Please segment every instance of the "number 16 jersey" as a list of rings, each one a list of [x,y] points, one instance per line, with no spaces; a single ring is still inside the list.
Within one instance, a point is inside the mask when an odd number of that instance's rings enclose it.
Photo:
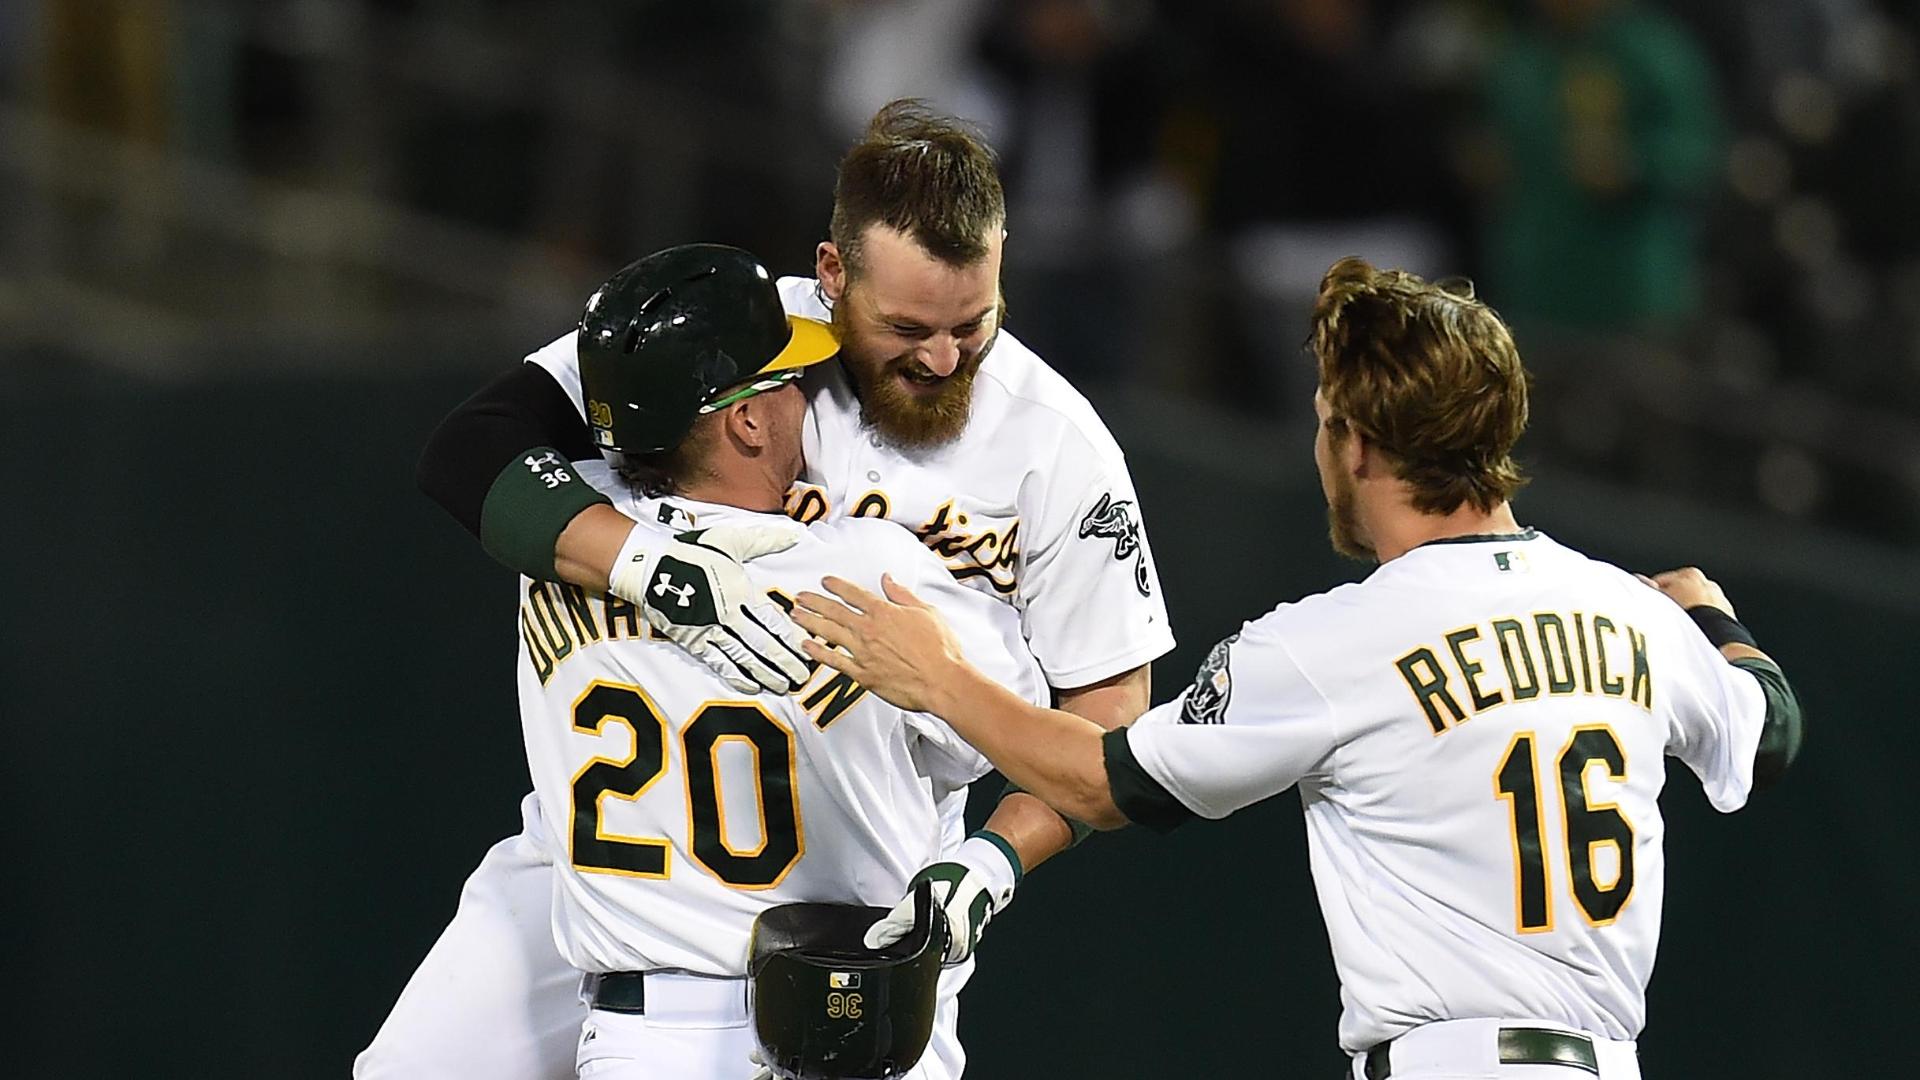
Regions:
[[[1669,754],[1698,774],[1711,804],[1727,812],[1746,802],[1767,704],[1759,681],[1725,660],[1677,605],[1631,575],[1531,533],[1429,543],[1383,565],[1363,582],[1281,606],[1217,646],[1181,698],[1146,714],[1109,753],[1117,800],[1134,820],[1170,825],[1190,815],[1217,818],[1297,784],[1305,807],[1312,871],[1342,986],[1341,1044],[1356,1053],[1434,1019],[1495,1018],[1547,1021],[1615,1039],[1635,1039],[1644,1023],[1644,991],[1653,966],[1663,898],[1663,822],[1658,802]]]

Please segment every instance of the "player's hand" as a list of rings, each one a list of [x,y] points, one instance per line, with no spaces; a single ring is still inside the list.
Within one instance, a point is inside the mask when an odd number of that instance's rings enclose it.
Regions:
[[[1737,617],[1731,604],[1720,586],[1695,567],[1685,567],[1648,576],[1636,575],[1640,580],[1665,594],[1685,610],[1702,605],[1714,607],[1731,617]]]
[[[775,1080],[776,1076],[771,1067],[762,1059],[758,1047],[749,1051],[748,1061],[752,1068],[748,1080]]]
[[[868,948],[882,948],[903,938],[915,927],[914,888],[922,881],[932,882],[934,903],[947,919],[948,934],[942,963],[949,965],[959,964],[972,955],[991,917],[1009,904],[1019,875],[1000,846],[976,834],[962,843],[951,860],[935,863],[921,870],[910,883],[906,896],[865,932],[864,943]]]
[[[812,675],[802,646],[806,635],[749,577],[742,563],[790,548],[798,539],[791,528],[757,525],[723,525],[686,533],[652,551],[640,550],[617,562],[610,576],[610,591],[638,605],[649,625],[699,660],[741,693],[792,693]]]
[[[804,642],[807,656],[844,673],[870,691],[898,707],[912,711],[933,712],[937,690],[956,665],[965,664],[961,649],[951,630],[932,607],[886,575],[882,575],[883,598],[842,579],[828,576],[822,584],[834,597],[804,591],[795,598],[794,621],[820,640]]]

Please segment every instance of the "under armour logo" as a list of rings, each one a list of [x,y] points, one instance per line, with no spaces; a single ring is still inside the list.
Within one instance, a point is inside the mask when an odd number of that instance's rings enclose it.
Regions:
[[[673,584],[671,579],[663,575],[654,586],[654,593],[658,596],[672,595],[678,598],[678,606],[684,608],[691,606],[691,599],[696,590],[693,584],[677,587]]]
[[[561,464],[559,457],[554,452],[546,452],[536,457],[531,455],[525,458],[524,462],[531,472],[538,473],[544,468]]]

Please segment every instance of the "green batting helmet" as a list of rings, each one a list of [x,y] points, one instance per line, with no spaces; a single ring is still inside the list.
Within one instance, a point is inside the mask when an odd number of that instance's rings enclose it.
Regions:
[[[923,1055],[932,1033],[946,932],[945,921],[934,906],[930,882],[914,889],[915,921],[912,932],[894,944],[878,950],[864,947],[865,930],[888,912],[885,908],[819,903],[785,904],[766,910],[755,920],[749,955],[749,1003],[759,1057],[780,1080],[888,1080],[909,1071]]]
[[[720,245],[690,244],[661,250],[623,268],[589,298],[578,329],[577,348],[586,408],[596,446],[607,451],[639,454],[673,449],[684,438],[698,415],[748,393],[770,388],[804,367],[835,356],[839,346],[827,323],[785,314],[777,288],[765,267],[748,251]]]

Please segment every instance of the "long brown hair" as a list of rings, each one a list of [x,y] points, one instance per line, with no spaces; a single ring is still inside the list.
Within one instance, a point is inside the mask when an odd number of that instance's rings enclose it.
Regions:
[[[1485,513],[1511,498],[1527,481],[1511,454],[1528,421],[1528,376],[1508,329],[1495,312],[1474,297],[1471,284],[1460,280],[1433,284],[1405,271],[1376,269],[1363,259],[1351,257],[1338,261],[1323,277],[1313,313],[1310,346],[1317,359],[1321,392],[1330,409],[1329,434],[1341,439],[1354,430],[1392,456],[1396,476],[1411,487],[1413,507],[1425,513],[1449,513],[1466,503]]]

